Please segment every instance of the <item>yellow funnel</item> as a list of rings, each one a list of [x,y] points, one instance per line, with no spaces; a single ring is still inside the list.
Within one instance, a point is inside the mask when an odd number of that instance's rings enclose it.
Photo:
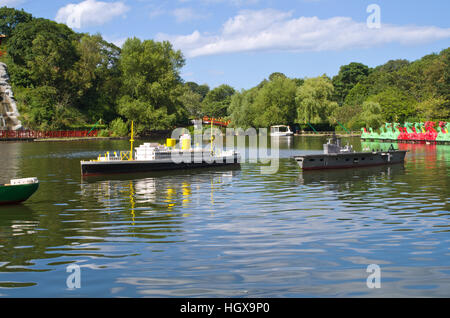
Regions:
[[[166,146],[169,147],[175,147],[176,143],[176,140],[172,138],[167,138],[166,141]]]

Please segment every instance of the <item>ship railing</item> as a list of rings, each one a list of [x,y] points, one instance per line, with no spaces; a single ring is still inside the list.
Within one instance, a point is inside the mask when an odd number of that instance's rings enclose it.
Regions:
[[[131,151],[121,151],[120,154],[120,160],[132,160],[131,153]]]

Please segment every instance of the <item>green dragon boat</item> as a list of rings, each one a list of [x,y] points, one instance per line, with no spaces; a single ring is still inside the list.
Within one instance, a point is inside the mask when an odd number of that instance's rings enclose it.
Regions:
[[[0,184],[0,205],[13,204],[17,204],[25,201],[31,196],[35,193],[39,186],[39,182],[38,179],[33,177],[34,178],[14,179],[10,180],[10,184]]]

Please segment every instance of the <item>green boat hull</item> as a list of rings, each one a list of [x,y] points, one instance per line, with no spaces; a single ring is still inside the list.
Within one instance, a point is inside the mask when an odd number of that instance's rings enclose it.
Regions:
[[[39,186],[39,183],[34,183],[32,184],[27,184],[15,185],[3,186],[5,185],[0,186],[0,205],[11,204],[15,204],[20,203],[26,201],[29,197],[35,193]]]

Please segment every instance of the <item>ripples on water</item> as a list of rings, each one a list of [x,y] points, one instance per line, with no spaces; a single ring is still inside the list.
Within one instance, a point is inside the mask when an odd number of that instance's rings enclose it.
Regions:
[[[84,296],[91,297],[170,297],[175,296],[198,297],[403,296],[450,296],[449,227],[449,182],[450,146],[414,145],[399,145],[410,150],[405,165],[338,171],[301,172],[290,156],[301,153],[320,151],[323,139],[296,138],[280,143],[280,169],[276,175],[261,175],[259,164],[244,163],[240,169],[212,169],[105,178],[80,179],[79,160],[96,156],[99,152],[127,147],[126,143],[116,141],[93,143],[28,143],[0,144],[0,152],[9,154],[10,166],[0,168],[4,181],[11,177],[37,176],[41,181],[40,190],[22,206],[0,207],[0,296],[39,297]],[[82,288],[68,291],[66,266],[77,263],[81,268]],[[380,290],[369,289],[366,285],[368,264],[378,264],[382,271]],[[359,140],[350,140],[354,145],[359,146]]]

